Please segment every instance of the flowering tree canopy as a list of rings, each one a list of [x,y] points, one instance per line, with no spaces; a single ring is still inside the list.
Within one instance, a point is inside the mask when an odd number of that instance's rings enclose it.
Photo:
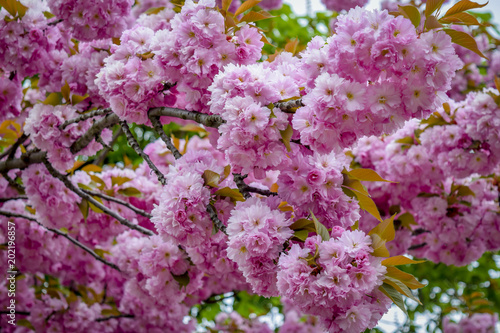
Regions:
[[[185,0],[70,0],[0,0],[0,261],[7,276],[0,281],[1,327],[6,332],[274,332],[360,332],[374,328],[393,303],[410,316],[401,331],[416,330],[415,313],[427,311],[436,315],[426,330],[494,333],[500,309],[497,256],[500,245],[500,56],[489,15],[470,12],[486,5],[462,0],[443,8],[444,0],[384,2],[380,11],[361,8],[368,1],[324,0],[330,12],[299,18],[278,0]],[[484,270],[468,272],[479,264]]]

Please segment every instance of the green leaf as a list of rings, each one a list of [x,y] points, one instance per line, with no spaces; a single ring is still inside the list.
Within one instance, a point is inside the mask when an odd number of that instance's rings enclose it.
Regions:
[[[126,187],[128,188],[118,190],[118,193],[123,195],[126,196],[140,197],[142,194],[142,192],[136,188],[132,187]]]
[[[454,15],[458,13],[461,13],[467,10],[478,8],[482,8],[488,4],[490,2],[486,2],[488,3],[482,5],[468,0],[461,0],[450,8],[445,14],[442,18],[448,17]]]
[[[391,277],[401,281],[402,282],[408,287],[411,289],[416,289],[420,288],[425,287],[425,285],[421,283],[412,275],[408,273],[406,273],[393,266],[386,266],[387,271],[386,276],[387,277]]]
[[[315,216],[311,210],[310,211],[310,212],[316,231],[317,234],[320,235],[323,241],[327,241],[330,239],[330,235],[328,231],[324,225],[320,222],[318,220]]]
[[[417,264],[425,262],[425,260],[418,260],[420,261],[413,260],[405,256],[399,255],[400,256],[396,256],[388,258],[382,261],[382,265],[389,266],[395,266],[411,264]]]
[[[57,105],[61,105],[62,103],[62,99],[63,97],[61,93],[53,92],[54,93],[50,93],[44,101],[42,101],[43,104],[48,105],[56,106]]]
[[[107,317],[113,316],[117,316],[121,314],[116,308],[111,308],[113,309],[102,309],[101,311],[101,315]]]
[[[402,214],[396,219],[400,221],[402,226],[407,228],[410,229],[411,227],[409,226],[414,225],[416,225],[417,224],[412,214],[407,212],[406,212]]]
[[[395,215],[394,215],[389,218],[385,220],[380,223],[369,232],[368,235],[378,234],[382,239],[383,239],[387,241],[391,241],[395,238],[395,234],[394,223],[393,223]]]
[[[364,187],[360,181],[355,179],[351,179],[347,177],[349,179],[345,179],[343,184],[342,186],[346,187],[354,191],[360,192],[362,194],[369,196],[369,194],[365,187]]]
[[[34,331],[36,331],[34,327],[31,323],[31,322],[24,318],[20,319],[19,318],[16,322],[16,325],[28,328]]]
[[[229,197],[237,201],[245,201],[245,200],[242,194],[236,189],[232,189],[228,187],[224,187],[224,188],[218,190],[213,194],[221,196]]]
[[[366,211],[376,218],[377,220],[382,221],[382,219],[374,201],[368,196],[361,193],[357,191],[354,191],[345,187],[341,187],[344,193],[352,198],[356,197],[358,201],[360,208]]]
[[[51,18],[55,17],[55,15],[47,11],[45,11],[43,12],[44,16],[48,19],[52,19]]]
[[[92,211],[93,211],[97,213],[103,213],[103,211],[99,208],[93,204],[89,202],[88,201],[89,207]]]
[[[458,13],[454,15],[448,16],[440,19],[439,22],[444,23],[448,23],[448,24],[452,23],[456,24],[475,25],[481,25],[476,18],[472,15],[464,12],[465,13]]]
[[[400,293],[404,295],[421,304],[419,300],[413,294],[409,288],[402,282],[394,278],[386,276],[383,282],[388,284],[392,286]]]
[[[73,106],[78,104],[88,98],[90,96],[87,94],[83,95],[83,96],[75,94],[74,93],[71,97],[71,103]]]
[[[227,11],[230,6],[232,2],[232,0],[222,0],[221,6],[222,4],[222,10],[226,11],[227,13]]]
[[[406,310],[402,296],[394,287],[386,283],[383,283],[378,289],[382,292],[393,301],[395,305],[399,307],[404,313],[408,315],[407,310]]]
[[[215,188],[217,188],[221,177],[219,174],[213,171],[209,170],[205,170],[202,176],[204,180],[204,184],[205,186],[209,186]]]
[[[172,274],[173,278],[179,283],[180,287],[186,286],[188,285],[190,281],[189,273],[187,270],[184,274],[178,275]]]
[[[309,226],[314,226],[314,222],[310,220],[306,219],[300,219],[296,221],[295,221],[289,228],[293,230],[297,230],[302,229]]]
[[[427,125],[425,128],[425,129],[430,128],[436,126],[448,125],[448,122],[437,112],[435,112],[426,119],[421,121],[421,124]]]
[[[248,0],[244,2],[243,2],[239,8],[238,8],[234,14],[234,18],[235,17],[250,9],[262,1],[260,0]]]
[[[301,229],[303,230],[298,230],[294,232],[293,236],[301,240],[301,241],[305,241],[307,238],[309,234],[309,231],[307,230]]]
[[[111,177],[113,187],[115,185],[121,186],[119,185],[121,185],[132,180],[133,179],[125,177],[117,176],[115,177]]]
[[[454,43],[470,50],[474,52],[484,58],[488,60],[488,59],[478,48],[476,41],[473,37],[466,33],[465,32],[451,29],[443,29],[443,31],[447,33],[451,38],[453,43]]]
[[[475,193],[467,186],[462,185],[458,187],[457,192],[457,196],[474,196],[475,198]]]
[[[440,9],[444,1],[445,0],[427,0],[426,4],[425,15],[427,17],[428,17],[433,14],[436,10]]]
[[[362,181],[378,181],[395,183],[397,183],[392,181],[386,180],[379,176],[375,171],[371,169],[367,169],[359,168],[360,169],[355,169],[348,171],[348,174],[351,178],[356,179]]]
[[[67,104],[70,100],[70,89],[69,85],[66,80],[65,82],[66,83],[62,86],[61,91],[62,96]]]
[[[395,141],[396,143],[400,143],[409,145],[413,145],[415,142],[413,137],[409,136],[402,138]]]
[[[269,13],[266,11],[262,11],[256,12],[252,11],[242,17],[241,22],[254,22],[266,19],[272,18],[275,16],[273,16]]]
[[[89,211],[89,205],[87,200],[86,199],[82,199],[82,200],[78,205],[79,208],[86,223],[87,219]]]
[[[410,5],[404,6],[400,6],[399,4],[399,10],[404,16],[410,20],[415,27],[416,28],[418,28],[421,22],[421,18],[419,10],[415,7]]]
[[[292,151],[291,150],[290,141],[293,133],[293,129],[291,125],[289,123],[287,127],[285,130],[281,131],[280,132],[282,139],[283,142],[288,152]]]
[[[166,8],[164,7],[154,7],[149,9],[144,13],[147,15],[152,15],[157,14]]]
[[[59,229],[61,231],[66,234],[68,234],[68,232],[69,232],[67,228],[63,227]]]
[[[430,16],[426,18],[425,24],[425,28],[428,30],[436,29],[438,28],[442,28],[443,26],[434,15],[430,15]]]

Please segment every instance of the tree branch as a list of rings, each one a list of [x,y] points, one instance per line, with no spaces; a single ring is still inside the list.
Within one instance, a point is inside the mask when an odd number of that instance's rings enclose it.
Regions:
[[[225,234],[227,235],[226,231],[226,227],[218,217],[215,208],[212,204],[209,204],[207,207],[207,211],[209,214],[212,221],[217,229],[221,231]]]
[[[151,236],[155,234],[152,231],[143,227],[139,225],[134,224],[117,213],[111,210],[93,198],[93,197],[74,185],[67,177],[61,174],[55,169],[52,166],[48,160],[44,158],[43,162],[50,174],[64,183],[66,187],[75,193],[79,196],[88,201],[101,210],[106,214],[118,220],[121,224],[138,231],[146,235]]]
[[[408,249],[409,251],[418,249],[426,246],[428,244],[426,243],[422,243],[420,244],[414,245],[409,247]]]
[[[121,271],[118,266],[106,260],[98,255],[91,249],[66,233],[62,231],[57,229],[49,228],[45,226],[32,217],[24,215],[0,210],[0,215],[9,217],[22,218],[27,220],[32,221],[45,228],[45,229],[63,237],[67,239],[72,243],[79,247],[88,253],[92,256],[97,260],[110,267],[118,271]]]
[[[181,153],[178,150],[172,142],[171,138],[169,136],[168,137],[164,131],[159,117],[149,116],[149,118],[152,124],[154,129],[159,135],[162,140],[163,140],[167,147],[172,153],[175,159],[178,159],[182,157]]]
[[[158,108],[153,108],[149,110],[149,117],[169,116],[187,120],[192,120],[208,127],[218,128],[222,124],[225,122],[219,115],[210,115],[198,112],[166,107],[160,107]]]
[[[18,183],[13,179],[9,176],[7,172],[3,172],[2,175],[8,182],[10,186],[17,190],[19,194],[24,194],[24,187]]]
[[[120,127],[113,136],[108,146],[103,149],[99,155],[93,162],[93,164],[98,165],[102,164],[108,153],[111,151],[114,144],[117,140],[119,136],[123,133],[121,127]]]
[[[86,120],[90,118],[107,114],[112,112],[111,108],[108,108],[104,109],[100,109],[91,111],[83,114],[75,118],[67,120],[61,125],[59,127],[60,130],[64,130],[68,125]]]
[[[1,198],[0,199],[0,203],[2,203],[13,200],[26,200],[29,198],[25,196],[20,196],[18,197]]]
[[[14,158],[16,152],[18,147],[22,144],[28,139],[29,135],[27,135],[23,133],[13,145],[9,147],[6,151],[1,154],[0,155],[0,159],[4,158],[7,155],[9,160]]]
[[[138,143],[130,130],[128,124],[124,121],[120,121],[121,127],[127,138],[128,143],[129,143],[136,153],[144,159],[151,169],[156,174],[159,181],[162,185],[166,185],[166,180],[164,176],[158,168],[154,164],[150,159],[148,155],[141,149]]]
[[[274,107],[281,109],[281,111],[285,112],[286,113],[295,113],[295,111],[294,109],[304,106],[301,99],[296,99],[298,100],[292,100],[284,102],[280,102],[274,103]]]
[[[136,317],[132,314],[122,314],[118,315],[112,316],[101,318],[97,318],[96,320],[97,322],[101,322],[113,319],[124,318],[134,318]]]
[[[98,134],[102,132],[102,130],[118,123],[120,119],[115,113],[108,113],[101,119],[95,122],[91,128],[83,135],[71,145],[70,150],[72,154],[75,154],[86,147],[96,136]]]
[[[23,169],[27,167],[32,164],[41,163],[46,156],[46,152],[37,150],[38,151],[31,151],[21,155],[20,159],[15,159],[3,161],[0,162],[0,173],[4,173],[12,169]]]
[[[262,189],[247,185],[244,181],[244,180],[247,176],[248,175],[242,176],[241,174],[237,174],[233,173],[234,180],[241,194],[247,199],[251,197],[250,192],[260,194],[266,196],[274,196],[278,195],[278,193],[268,190]]]
[[[88,194],[93,196],[97,196],[108,201],[111,201],[117,203],[126,207],[138,214],[148,218],[152,218],[152,215],[143,210],[140,209],[127,202],[117,198],[95,191],[84,189],[81,190],[85,192]]]

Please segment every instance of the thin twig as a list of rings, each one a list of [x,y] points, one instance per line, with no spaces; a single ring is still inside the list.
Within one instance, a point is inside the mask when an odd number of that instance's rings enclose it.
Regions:
[[[208,204],[210,205],[207,205],[207,211],[209,214],[212,221],[217,229],[221,231],[225,234],[227,234],[226,231],[226,227],[218,217],[215,208],[212,204]]]
[[[29,198],[26,196],[19,196],[17,197],[12,197],[4,198],[0,198],[0,203],[3,203],[8,201],[17,200],[26,200]]]
[[[274,107],[277,108],[286,113],[295,113],[295,109],[304,106],[303,102],[302,104],[302,99],[298,99],[296,100],[292,100],[284,102],[280,102],[274,103]]]
[[[95,191],[84,189],[81,190],[85,192],[88,194],[93,196],[97,196],[108,201],[111,201],[117,203],[126,207],[138,214],[148,218],[152,218],[152,215],[143,210],[140,209],[127,202],[117,198]]]
[[[87,113],[82,114],[76,118],[70,119],[66,121],[61,125],[59,127],[60,131],[61,130],[65,129],[68,125],[75,123],[76,123],[98,116],[104,115],[109,113],[112,112],[111,108],[107,108],[105,109],[100,109],[91,111]]]
[[[162,185],[166,185],[166,180],[164,176],[158,168],[154,164],[150,159],[148,155],[141,149],[137,141],[130,130],[128,124],[124,121],[120,121],[121,127],[126,136],[128,142],[137,154],[143,158],[146,162],[150,168],[156,174],[159,181]]]
[[[16,308],[15,314],[18,315],[22,315],[29,316],[30,314],[30,312],[24,311],[18,311]],[[10,314],[10,311],[0,311],[0,314]]]
[[[50,174],[64,183],[66,187],[72,191],[79,196],[88,201],[101,210],[106,214],[118,220],[121,224],[138,231],[146,235],[151,236],[155,234],[152,231],[143,227],[139,225],[134,224],[117,213],[102,204],[93,198],[93,197],[74,185],[68,178],[60,173],[55,169],[52,166],[48,160],[44,158],[43,162]]]
[[[243,195],[245,199],[247,199],[251,197],[250,193],[255,193],[266,196],[274,196],[278,195],[278,193],[268,190],[262,189],[248,185],[244,182],[244,180],[247,176],[248,175],[242,176],[241,174],[237,174],[233,173],[234,180],[241,194]]]
[[[218,128],[222,124],[225,122],[219,115],[210,115],[198,112],[166,107],[159,107],[150,109],[148,114],[150,118],[151,117],[169,116],[187,120],[192,120],[208,127]]]
[[[14,158],[16,152],[18,147],[22,144],[28,139],[29,135],[27,135],[23,133],[13,145],[9,147],[6,151],[1,154],[0,155],[0,159],[1,159],[8,155],[8,159],[10,160]]]
[[[89,143],[95,138],[97,134],[101,133],[103,129],[107,128],[114,125],[118,123],[120,119],[116,114],[112,113],[108,113],[102,118],[94,123],[90,129],[83,135],[71,145],[70,150],[72,154],[76,154],[81,150],[88,146]]]
[[[26,153],[21,155],[20,159],[15,159],[3,161],[0,162],[0,174],[8,171],[12,169],[23,169],[27,167],[32,164],[41,163],[43,159],[46,155],[46,151],[30,151]]]
[[[122,133],[123,133],[121,127],[120,127],[113,136],[112,140],[111,141],[107,147],[104,147],[104,148],[99,155],[92,163],[96,165],[101,165],[109,152],[111,151],[114,144]]]
[[[182,155],[175,146],[172,142],[171,138],[170,137],[166,135],[161,124],[160,119],[161,118],[157,117],[150,116],[149,118],[153,126],[154,130],[158,133],[160,137],[164,142],[169,150],[171,151],[175,159],[178,159],[182,157]]]
[[[428,244],[426,243],[422,243],[420,244],[414,245],[409,247],[408,249],[409,251],[418,249],[426,246]]]
[[[47,230],[52,232],[65,238],[88,253],[92,256],[97,260],[110,267],[118,271],[121,271],[118,266],[108,261],[101,257],[92,250],[85,245],[81,243],[66,233],[62,231],[57,229],[49,228],[45,226],[32,217],[24,215],[0,210],[0,215],[3,215],[9,217],[22,218],[27,220],[32,221],[43,227]]]
[[[7,172],[3,172],[2,175],[8,182],[10,186],[17,190],[19,194],[23,194],[25,189],[24,188],[21,184],[18,183],[13,179],[9,176]]]
[[[136,317],[132,314],[119,314],[121,315],[117,315],[101,318],[97,318],[96,320],[97,322],[101,322],[113,319],[124,318],[134,318]]]

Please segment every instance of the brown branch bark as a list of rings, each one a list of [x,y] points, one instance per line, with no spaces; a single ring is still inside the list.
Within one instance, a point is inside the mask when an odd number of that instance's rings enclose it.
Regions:
[[[101,210],[106,214],[118,220],[121,224],[126,226],[131,229],[136,230],[146,235],[151,236],[155,234],[152,231],[141,226],[134,224],[117,213],[111,210],[93,198],[93,197],[74,185],[67,177],[61,174],[55,169],[52,166],[48,160],[44,158],[43,162],[50,174],[64,183],[66,187],[75,193],[82,198],[88,201]]]
[[[79,247],[88,253],[92,256],[97,260],[110,267],[118,271],[121,271],[118,266],[106,260],[98,255],[91,249],[77,240],[66,233],[62,231],[57,229],[49,228],[45,226],[32,217],[24,215],[0,210],[0,215],[9,217],[22,218],[27,220],[32,221],[43,227],[47,230],[63,237],[67,239],[72,243]]]
[[[167,147],[172,153],[175,159],[178,159],[182,157],[182,155],[175,146],[172,142],[171,138],[169,136],[168,137],[164,131],[159,117],[150,116],[149,118],[152,124],[154,129],[160,137],[163,140]]]
[[[137,141],[130,130],[128,124],[124,121],[120,121],[121,127],[126,136],[128,142],[137,154],[143,158],[151,169],[157,176],[158,180],[162,185],[166,185],[166,180],[164,176],[158,168],[154,164],[149,157],[140,147]]]

